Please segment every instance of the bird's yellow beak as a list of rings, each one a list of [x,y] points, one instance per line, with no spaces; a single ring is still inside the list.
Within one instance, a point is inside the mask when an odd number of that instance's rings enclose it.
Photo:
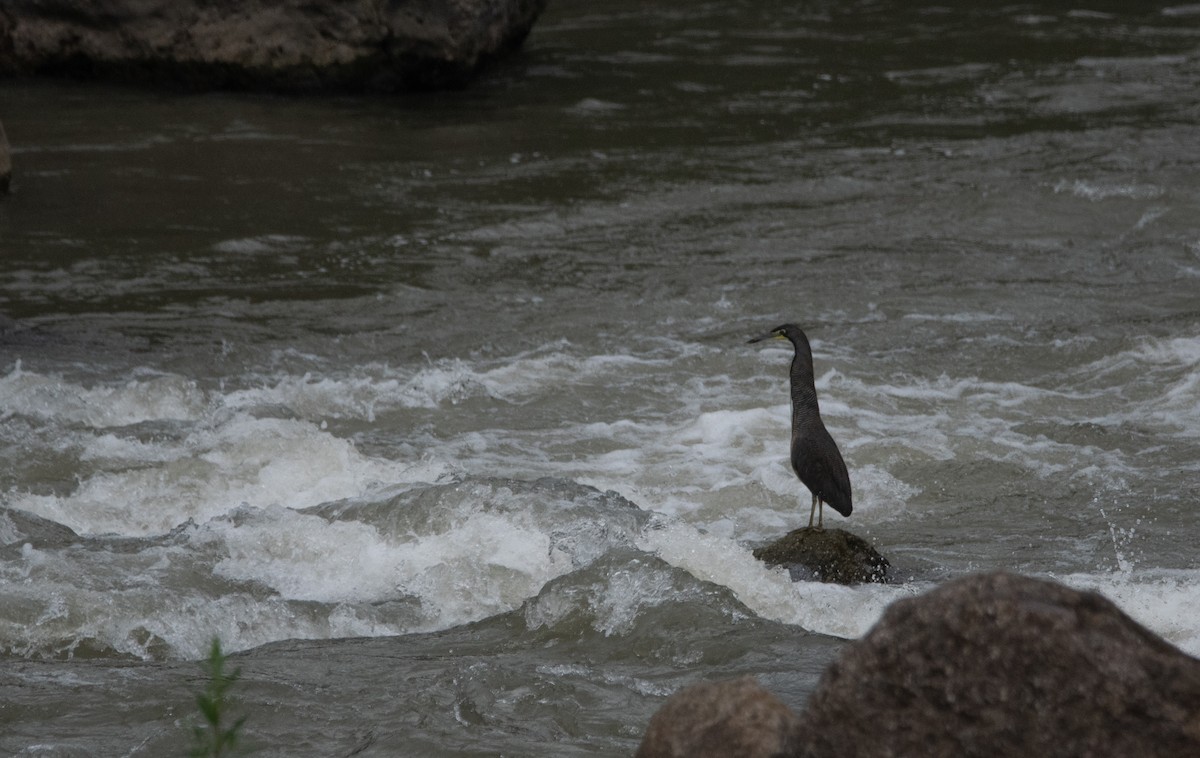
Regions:
[[[788,339],[782,332],[777,331],[773,331],[748,340],[747,344],[751,344],[773,339]]]

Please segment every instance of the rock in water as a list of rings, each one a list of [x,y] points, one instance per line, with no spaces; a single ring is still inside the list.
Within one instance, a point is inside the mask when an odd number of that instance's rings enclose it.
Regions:
[[[0,74],[59,73],[161,82],[194,87],[229,87],[286,90],[399,90],[463,85],[476,71],[482,62],[521,45],[547,0],[428,0],[420,2],[273,0],[108,0],[99,3],[74,0],[5,0],[0,5]]]
[[[794,530],[776,541],[753,551],[755,557],[772,566],[780,565],[788,568],[793,580],[815,580],[844,584],[855,584],[869,582],[886,582],[890,563],[863,539],[845,530],[806,527]]]
[[[701,682],[676,692],[652,718],[635,758],[766,758],[791,755],[795,752],[796,716],[782,701],[762,688],[752,676],[739,679],[716,682]]]
[[[1137,756],[1144,758],[1200,756],[1200,661],[1187,656],[1133,621],[1105,598],[1050,582],[995,572],[954,581],[917,598],[895,602],[866,637],[848,647],[824,675],[799,722],[806,746],[796,754],[810,758],[867,756],[980,757]]]

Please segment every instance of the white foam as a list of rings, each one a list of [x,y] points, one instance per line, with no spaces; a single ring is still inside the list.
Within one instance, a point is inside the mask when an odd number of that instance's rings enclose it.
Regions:
[[[715,376],[706,382],[689,384],[689,407],[665,415],[657,414],[563,425],[524,436],[501,430],[471,430],[437,448],[441,456],[468,461],[473,470],[519,476],[554,475],[617,491],[647,509],[687,519],[710,530],[732,530],[747,538],[791,525],[805,492],[788,465],[788,434],[790,411],[783,392],[777,406],[737,408],[737,396],[728,377]],[[873,448],[902,437],[909,449],[924,446],[928,454],[945,460],[954,457],[953,440],[941,428],[954,426],[948,415],[923,414],[915,423],[910,413],[894,411],[865,420],[853,401],[837,399],[849,393],[879,394],[878,388],[843,382],[835,371],[820,379],[825,388],[837,384],[837,396],[825,403],[827,422],[850,462],[861,448],[869,459]],[[918,490],[886,472],[880,462],[860,463],[854,469],[857,512],[899,511]],[[549,379],[539,366],[539,379],[514,379],[508,386],[530,387],[537,382],[555,384],[552,367]],[[621,372],[659,369],[652,361],[625,362]],[[596,360],[590,368],[598,375],[604,362]]]
[[[168,594],[152,582],[125,581],[123,586],[94,589],[80,585],[78,579],[40,580],[28,583],[12,583],[4,589],[5,600],[10,606],[44,608],[37,624],[9,622],[10,616],[0,617],[0,638],[7,642],[4,653],[24,656],[73,653],[80,645],[89,642],[144,659],[162,657],[165,646],[172,658],[199,658],[205,655],[214,635],[220,638],[224,649],[237,652],[280,639],[297,638],[319,639],[367,634],[403,634],[405,625],[371,620],[369,607],[357,606],[326,615],[298,612],[294,604],[278,596],[257,597],[244,593],[225,593],[215,596],[206,593]]]
[[[1101,381],[1112,386],[1104,391],[1110,400],[1103,408],[1103,414],[1088,419],[1097,423],[1124,423],[1149,424],[1182,437],[1200,436],[1200,336],[1160,340],[1144,340],[1133,348],[1096,360],[1080,369],[1079,373],[1093,381]]]
[[[527,398],[548,388],[558,389],[568,383],[577,384],[588,381],[602,381],[608,378],[619,378],[627,381],[638,369],[661,367],[668,363],[663,360],[637,357],[625,354],[605,354],[580,357],[566,351],[569,343],[556,343],[554,351],[524,354],[497,367],[478,373],[478,379],[493,396],[514,401]]]
[[[584,98],[566,110],[571,113],[578,115],[602,115],[623,110],[627,107],[620,103],[593,98]]]
[[[143,658],[158,655],[148,645],[167,645],[172,656],[194,656],[215,632],[230,649],[241,649],[284,637],[322,638],[360,634],[397,634],[444,629],[517,608],[553,580],[602,555],[607,540],[622,540],[612,520],[586,527],[551,503],[544,508],[526,508],[526,496],[482,485],[463,492],[452,490],[416,531],[396,530],[384,534],[379,526],[356,520],[336,520],[278,505],[239,508],[203,524],[189,527],[164,545],[148,544],[138,551],[111,554],[106,551],[42,551],[26,545],[21,560],[0,565],[5,603],[20,610],[19,617],[40,619],[34,630],[0,629],[0,639],[24,641],[21,653],[39,652],[91,640]],[[640,606],[621,595],[599,600],[614,605],[607,617],[615,624],[631,623]],[[207,573],[210,560],[212,576],[230,585],[206,604],[193,573]],[[401,507],[383,498],[379,507]]]
[[[1157,364],[1165,364],[1191,368],[1200,366],[1200,337],[1182,337],[1159,340],[1145,340],[1133,349],[1117,356],[1118,360],[1125,356],[1130,356],[1137,360]]]
[[[1078,179],[1072,181],[1063,179],[1054,186],[1055,193],[1068,193],[1092,201],[1099,201],[1115,198],[1140,199],[1155,199],[1161,197],[1164,193],[1162,188],[1154,185],[1140,184],[1115,184]]]
[[[308,242],[307,238],[298,236],[277,234],[268,234],[252,237],[227,240],[217,243],[213,247],[214,251],[224,253],[250,254],[275,253],[296,248]]]
[[[254,581],[269,587],[285,599],[335,603],[377,602],[395,598],[398,593],[398,570],[400,559],[394,546],[381,537],[375,527],[357,522],[329,522],[319,516],[303,514],[278,506],[261,509],[243,509],[235,525],[223,520],[206,524],[194,539],[197,546],[214,545],[227,555],[215,565],[214,573],[227,579]]]
[[[600,544],[577,544],[554,520],[544,521],[528,509],[507,507],[511,493],[486,491],[469,495],[459,503],[446,502],[422,532],[385,535],[369,524],[352,521],[330,521],[278,507],[240,511],[234,518],[215,521],[201,529],[196,543],[228,554],[216,566],[216,574],[235,581],[250,581],[270,588],[284,598],[332,603],[376,603],[408,597],[419,599],[421,620],[407,631],[442,629],[511,610],[536,594],[549,581],[577,568]],[[495,511],[486,505],[496,497]]]
[[[203,522],[245,503],[259,508],[275,505],[300,508],[363,494],[376,485],[405,480],[405,466],[360,454],[351,442],[328,434],[310,422],[235,415],[214,427],[196,429],[179,443],[165,442],[153,455],[141,455],[138,468],[98,472],[82,480],[74,492],[63,496],[10,493],[4,505],[27,510],[88,534],[114,533],[132,536],[159,535],[190,519]],[[100,442],[100,447],[112,449],[112,443]]]
[[[527,598],[535,595],[546,582],[572,569],[571,556],[560,550],[552,550],[549,535],[535,527],[493,514],[476,513],[445,532],[418,537],[409,544],[403,556],[401,586],[407,591],[422,598],[434,618],[435,627],[443,628],[515,608]]]
[[[640,546],[701,579],[726,586],[758,616],[844,639],[858,639],[872,628],[891,602],[930,591],[936,585],[922,582],[897,585],[869,585],[845,586],[815,582],[792,582],[784,570],[767,568],[742,546],[726,538],[699,533],[692,527],[678,522],[644,534]],[[1052,577],[1076,589],[1099,591],[1137,621],[1192,656],[1200,656],[1200,616],[1192,612],[1200,603],[1200,572],[1151,570]]]
[[[1133,619],[1158,634],[1190,655],[1200,657],[1200,615],[1194,611],[1200,604],[1200,571],[1147,569],[1100,574],[1075,574],[1055,578],[1074,588],[1099,592],[1112,601]]]
[[[69,428],[65,431],[84,466],[75,490],[57,495],[5,492],[2,504],[33,511],[85,533],[162,534],[191,518],[199,523],[195,545],[217,550],[216,576],[269,590],[261,606],[224,597],[215,609],[245,615],[245,627],[232,628],[196,598],[181,597],[160,624],[130,595],[109,613],[61,579],[43,586],[53,601],[40,608],[48,630],[87,617],[87,631],[137,650],[138,628],[151,629],[177,650],[202,652],[211,632],[190,625],[209,623],[236,649],[283,637],[386,633],[444,628],[514,608],[577,564],[546,527],[515,514],[465,510],[447,517],[447,526],[414,535],[385,535],[369,524],[328,520],[294,510],[345,498],[367,497],[397,482],[432,481],[454,468],[518,477],[559,476],[621,492],[644,508],[667,514],[674,523],[643,535],[639,545],[699,577],[728,587],[759,616],[850,639],[865,633],[891,601],[927,589],[929,585],[843,587],[792,581],[752,559],[744,543],[794,527],[807,511],[807,494],[788,465],[788,408],[784,374],[772,375],[773,403],[761,405],[763,376],[737,379],[711,369],[721,361],[712,348],[685,343],[656,344],[641,355],[585,355],[565,340],[505,359],[444,359],[411,365],[363,364],[320,375],[279,374],[237,391],[201,390],[180,376],[139,374],[119,385],[93,387],[16,368],[0,380],[0,409]],[[1067,366],[1043,382],[993,382],[970,376],[860,378],[858,372],[830,369],[817,378],[825,420],[851,466],[856,516],[868,525],[903,515],[923,483],[902,481],[895,462],[977,460],[1012,462],[1035,474],[1125,488],[1119,477],[1136,473],[1125,453],[1057,440],[1023,428],[1063,420],[1150,424],[1183,436],[1200,431],[1200,337],[1145,341],[1085,366]],[[528,409],[528,428],[476,428],[419,437],[421,460],[400,462],[373,457],[322,426],[326,418],[374,421],[384,412],[429,408],[454,413],[453,404],[482,397]],[[1140,610],[1149,626],[1194,650],[1198,634],[1186,620],[1192,596],[1180,581],[1137,573],[1132,580],[1094,579]],[[594,599],[600,632],[618,634],[666,591],[653,576],[630,577]],[[374,609],[392,602],[417,604],[420,622],[398,621]],[[563,419],[561,409],[581,396],[595,402],[586,420]],[[145,421],[160,422],[170,433],[149,435],[120,428]],[[337,607],[299,619],[290,603],[318,603]],[[1003,317],[965,312],[931,318],[970,323]],[[692,356],[703,362],[700,376],[680,377],[679,362]],[[602,401],[624,387],[641,395],[606,406]],[[257,418],[280,405],[298,418]]]
[[[882,467],[872,464],[856,467],[854,478],[855,502],[856,513],[887,512],[893,514],[902,514],[907,503],[922,492],[922,488],[901,480]]]
[[[847,639],[859,638],[877,622],[887,605],[897,599],[914,595],[931,587],[926,584],[891,585],[867,584],[852,587],[818,582],[793,582],[785,570],[768,568],[741,545],[728,539],[698,532],[688,524],[674,523],[647,532],[639,543],[640,548],[655,553],[666,562],[688,571],[698,578],[728,587],[738,599],[760,617],[798,626],[811,631]]]
[[[105,433],[86,439],[79,460],[106,467],[142,466],[148,463],[162,463],[178,459],[188,453],[182,448],[122,436],[112,433]]]
[[[665,602],[685,600],[678,591],[672,577],[662,570],[633,565],[613,573],[604,592],[592,600],[597,613],[595,628],[607,636],[626,634],[633,629],[635,622],[647,609],[661,605]]]
[[[1010,314],[1002,314],[975,312],[959,312],[957,313],[935,314],[909,313],[902,317],[908,320],[931,321],[951,323],[982,323],[998,321],[1013,321],[1014,317]]]
[[[19,364],[0,380],[0,407],[5,415],[16,413],[58,422],[79,423],[98,428],[120,427],[151,420],[195,420],[203,416],[208,407],[208,397],[190,380],[176,375],[164,375],[131,380],[116,386],[85,387],[56,377],[24,371]]]
[[[593,628],[606,636],[621,636],[631,632],[639,619],[649,610],[667,603],[704,602],[703,590],[692,583],[684,588],[680,586],[675,573],[656,562],[633,559],[614,570],[604,580],[582,585],[557,586],[544,591],[525,608],[525,622],[532,629],[553,626],[576,614],[588,617]]]
[[[1093,396],[1087,393],[1075,393],[1016,382],[998,382],[982,380],[976,377],[953,377],[944,373],[932,380],[916,378],[904,384],[887,384],[869,385],[857,379],[841,378],[842,383],[857,394],[873,395],[880,394],[899,399],[931,400],[941,403],[963,400],[996,405],[1003,407],[1013,407],[1037,399],[1083,399]],[[830,373],[830,380],[838,374]]]
[[[1187,4],[1189,5],[1171,6],[1161,9],[1160,14],[1167,16],[1185,16],[1200,15],[1200,4]]]
[[[221,399],[229,407],[249,409],[261,405],[282,404],[306,418],[358,418],[374,422],[377,413],[400,408],[436,408],[478,396],[490,397],[518,404],[529,401],[549,388],[556,389],[567,383],[602,380],[606,376],[623,375],[634,367],[657,366],[663,362],[620,355],[605,355],[580,358],[559,350],[566,343],[556,343],[549,352],[539,351],[522,355],[491,368],[455,358],[443,359],[418,367],[393,367],[381,364],[370,364],[352,368],[349,375],[315,377],[310,373],[280,377],[270,384],[230,392]]]
[[[283,376],[270,385],[229,392],[223,400],[230,407],[247,409],[262,405],[280,404],[307,418],[357,418],[374,422],[377,412],[399,408],[436,408],[444,402],[456,402],[484,389],[474,373],[462,360],[448,360],[413,371],[396,371],[380,365],[363,367],[350,376],[337,378],[329,377],[314,378],[311,374]]]

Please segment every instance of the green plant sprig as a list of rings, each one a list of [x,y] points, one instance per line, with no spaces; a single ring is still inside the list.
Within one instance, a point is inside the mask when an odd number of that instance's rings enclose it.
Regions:
[[[189,755],[193,758],[218,758],[232,754],[238,743],[240,731],[246,720],[245,715],[227,727],[229,704],[228,691],[239,678],[241,673],[240,667],[231,672],[225,672],[227,658],[222,652],[219,639],[214,637],[207,660],[202,664],[208,676],[208,682],[203,692],[197,695],[196,700],[205,724],[193,727],[194,746]]]

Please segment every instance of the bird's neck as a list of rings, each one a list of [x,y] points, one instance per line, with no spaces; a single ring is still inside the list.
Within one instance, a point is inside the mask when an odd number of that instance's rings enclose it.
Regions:
[[[793,415],[793,434],[803,426],[803,422],[814,417],[819,417],[819,412],[811,351],[804,345],[797,345],[790,372],[790,391]]]

